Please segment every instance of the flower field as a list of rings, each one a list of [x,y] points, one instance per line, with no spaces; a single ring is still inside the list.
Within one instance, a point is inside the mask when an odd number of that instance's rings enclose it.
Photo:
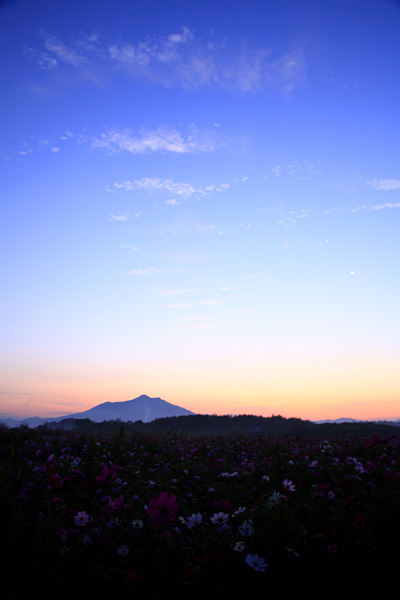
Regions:
[[[307,590],[367,592],[377,585],[382,592],[391,589],[399,559],[400,521],[400,437],[362,437],[318,439],[271,438],[263,436],[233,437],[133,436],[77,433],[61,431],[49,432],[20,427],[0,430],[0,468],[2,584],[6,599],[22,599],[37,591],[42,598],[101,598],[112,594],[124,598],[154,599],[177,598],[215,598],[234,593],[267,599],[273,593],[290,593]]]

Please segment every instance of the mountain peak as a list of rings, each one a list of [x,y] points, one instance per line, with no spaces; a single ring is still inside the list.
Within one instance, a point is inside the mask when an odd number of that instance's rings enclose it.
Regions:
[[[107,401],[83,412],[70,414],[60,417],[48,419],[41,419],[42,423],[52,421],[60,421],[64,419],[89,419],[95,422],[101,422],[109,420],[114,420],[129,421],[133,422],[138,421],[149,422],[159,418],[190,415],[195,413],[176,405],[171,404],[160,398],[152,398],[144,394],[131,400],[113,402]],[[35,425],[42,424],[37,422]]]

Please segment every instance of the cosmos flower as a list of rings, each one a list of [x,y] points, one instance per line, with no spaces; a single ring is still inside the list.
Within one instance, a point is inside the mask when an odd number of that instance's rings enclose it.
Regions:
[[[214,513],[213,517],[210,519],[212,523],[218,525],[222,525],[226,524],[230,516],[226,513],[220,512],[218,513]]]
[[[273,492],[270,496],[268,500],[268,507],[271,508],[279,503],[281,497],[279,492]]]
[[[96,481],[99,483],[105,483],[111,481],[116,478],[117,473],[116,466],[113,464],[103,466],[101,475],[96,476]]]
[[[202,517],[201,513],[196,513],[198,514],[193,514],[188,518],[187,523],[187,527],[190,528],[194,527],[196,524],[200,524],[202,521]]]
[[[143,522],[139,519],[134,519],[132,522],[132,526],[135,528],[140,529],[143,527]]]
[[[89,521],[89,515],[85,512],[87,511],[81,511],[75,516],[74,520],[76,525],[81,526],[86,525]]]
[[[245,546],[244,542],[240,541],[242,542],[238,542],[234,545],[233,550],[239,552],[244,552],[245,548]]]
[[[295,486],[291,480],[285,479],[282,483],[284,489],[290,492],[295,492]]]
[[[243,523],[239,528],[239,533],[243,536],[250,536],[254,534],[254,530],[253,523],[251,519],[248,520],[243,522]]]
[[[258,556],[257,554],[253,555],[248,554],[245,558],[246,563],[256,571],[264,572],[267,566],[268,566],[265,561],[265,559]]]
[[[51,484],[54,489],[61,487],[63,485],[63,481],[57,472],[57,468],[53,460],[50,458],[47,462],[46,467],[47,473]]]
[[[147,512],[151,517],[152,522],[155,524],[164,525],[168,524],[176,518],[176,512],[179,507],[176,496],[172,494],[169,497],[166,491],[160,493],[158,497],[153,497],[149,502]]]

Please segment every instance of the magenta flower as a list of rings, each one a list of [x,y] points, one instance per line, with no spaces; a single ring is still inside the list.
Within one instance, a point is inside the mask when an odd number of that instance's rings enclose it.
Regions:
[[[354,518],[353,523],[354,527],[357,529],[362,529],[364,528],[366,523],[365,518],[360,515],[358,515]]]
[[[57,472],[57,468],[56,464],[52,461],[48,460],[46,464],[46,468],[48,477],[53,488],[55,489],[60,487],[63,485],[63,481]]]
[[[96,481],[100,483],[104,483],[108,482],[112,480],[116,477],[117,473],[116,467],[113,463],[109,466],[107,465],[103,466],[101,475],[96,476]]]
[[[168,524],[176,518],[176,512],[179,507],[176,496],[172,494],[168,496],[167,492],[161,492],[158,497],[153,497],[149,502],[147,512],[151,517],[152,522],[156,524],[163,525]]]

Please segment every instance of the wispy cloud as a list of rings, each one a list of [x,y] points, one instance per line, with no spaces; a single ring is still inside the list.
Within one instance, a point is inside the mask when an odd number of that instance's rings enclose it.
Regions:
[[[400,189],[400,180],[398,179],[375,179],[367,182],[373,189],[378,190],[388,191],[393,190]]]
[[[160,127],[155,130],[143,130],[137,134],[127,129],[109,129],[100,135],[100,137],[92,137],[90,141],[93,148],[98,148],[114,154],[120,152],[128,152],[134,154],[146,154],[151,152],[164,151],[180,154],[198,152],[211,152],[216,147],[211,135],[207,133],[200,135],[198,131],[189,131],[186,136],[174,128],[166,127]]]
[[[196,193],[201,193],[201,190],[194,187],[190,184],[185,182],[178,182],[168,179],[163,179],[156,177],[144,177],[143,179],[137,180],[121,182],[117,182],[113,185],[118,189],[123,189],[127,191],[142,190],[147,192],[166,191],[171,194],[185,197],[189,197]]]
[[[374,210],[381,210],[387,208],[400,208],[400,203],[384,203],[386,204],[377,205],[372,208]]]
[[[290,210],[285,218],[278,221],[277,220],[277,224],[287,227],[286,226],[296,223],[298,220],[307,218],[313,213],[313,209],[301,209],[297,211],[293,210]]]
[[[184,27],[182,33],[161,37],[150,37],[135,44],[127,43],[111,44],[108,49],[110,58],[129,73],[144,76],[165,85],[179,84],[188,89],[216,86],[245,93],[262,89],[268,86],[277,85],[290,92],[299,82],[303,76],[305,64],[304,52],[300,49],[289,51],[280,56],[274,56],[269,48],[250,48],[246,46],[230,48],[228,39],[216,40],[213,36],[197,38],[194,32]]]
[[[61,62],[71,66],[76,67],[85,65],[89,61],[85,53],[80,52],[77,47],[68,47],[59,37],[41,32],[44,39],[43,46],[45,47],[40,51],[31,51],[34,55],[40,67],[45,68],[56,68]]]
[[[279,165],[272,166],[269,172],[277,177],[284,177],[298,181],[301,180],[306,180],[314,176],[322,174],[318,161],[303,160],[305,161],[296,161],[285,166]],[[268,180],[269,174],[264,177]]]
[[[220,134],[214,131],[200,131],[194,124],[190,124],[182,132],[172,126],[161,126],[155,129],[141,129],[138,133],[126,128],[119,129],[107,128],[99,135],[83,132],[68,131],[50,140],[36,139],[32,135],[29,144],[24,141],[18,155],[24,155],[38,151],[49,151],[56,153],[60,151],[60,145],[72,141],[81,145],[89,146],[95,150],[101,150],[113,156],[120,153],[141,154],[148,154],[156,152],[162,152],[180,154],[212,152],[222,145]],[[220,192],[228,184],[220,184]]]
[[[139,247],[131,244],[121,244],[121,248],[122,247],[130,251],[139,251]]]
[[[88,71],[102,68],[104,72],[112,72],[132,77],[142,77],[165,86],[178,85],[191,90],[207,87],[217,87],[243,93],[252,92],[270,87],[275,87],[290,92],[303,80],[305,68],[305,56],[302,48],[289,49],[281,54],[277,54],[267,47],[250,47],[244,44],[231,46],[228,38],[217,39],[212,33],[200,36],[185,26],[180,31],[163,36],[148,35],[143,39],[135,41],[109,41],[96,34],[84,35],[67,43],[57,36],[42,32],[42,48],[29,50],[41,68],[54,69],[63,65],[74,68],[83,67]]]
[[[125,222],[125,221],[129,220],[129,215],[111,215],[109,219],[109,221]]]
[[[206,186],[205,188],[197,187],[190,183],[186,182],[178,182],[171,179],[164,179],[157,177],[145,177],[141,179],[123,181],[114,183],[114,188],[127,191],[143,191],[151,193],[156,192],[166,192],[170,195],[177,196],[182,199],[187,199],[193,196],[202,196],[216,192],[224,192],[230,189],[231,185],[226,183],[224,184]],[[169,198],[165,203],[172,205],[176,205],[180,203],[176,198]]]

